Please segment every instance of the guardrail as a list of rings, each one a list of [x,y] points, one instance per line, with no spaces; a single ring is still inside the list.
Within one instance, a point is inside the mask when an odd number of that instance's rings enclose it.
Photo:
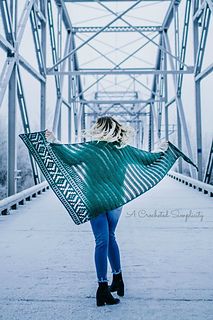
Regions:
[[[10,210],[14,210],[18,208],[19,205],[23,205],[27,202],[25,201],[30,201],[31,199],[36,197],[43,192],[45,192],[48,188],[49,190],[49,186],[47,182],[48,181],[43,181],[42,183],[35,185],[27,189],[8,197],[2,200],[0,200],[0,213],[1,215],[5,215],[10,214]]]
[[[6,198],[2,200],[0,200],[0,214],[2,215],[6,215],[10,213],[10,210],[16,210],[19,205],[23,205],[27,202],[25,201],[30,201],[31,199],[36,197],[43,192],[50,188],[47,182],[48,181],[43,181],[43,182],[37,185],[31,187],[16,194]],[[170,177],[188,186],[198,190],[199,191],[209,195],[211,197],[213,197],[213,186],[203,182],[184,175],[171,170],[166,174]]]
[[[168,176],[188,186],[198,190],[198,191],[208,195],[211,197],[213,197],[213,185],[208,184],[198,180],[192,178],[176,172],[171,170],[167,174]]]

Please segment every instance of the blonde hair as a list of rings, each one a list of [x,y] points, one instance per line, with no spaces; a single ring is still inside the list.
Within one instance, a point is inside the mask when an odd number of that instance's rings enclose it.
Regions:
[[[89,129],[85,130],[81,130],[82,135],[83,139],[89,136],[94,140],[103,141],[112,142],[116,141],[120,144],[115,146],[118,148],[121,148],[126,146],[135,133],[135,131],[133,127],[121,124],[116,120],[113,118],[109,116],[104,116],[106,117],[101,117],[97,118],[95,124]]]

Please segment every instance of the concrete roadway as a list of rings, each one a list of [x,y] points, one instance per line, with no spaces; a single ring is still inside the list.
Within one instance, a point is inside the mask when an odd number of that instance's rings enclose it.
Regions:
[[[213,319],[213,203],[212,199],[166,176],[159,184],[143,195],[125,205],[117,229],[117,239],[120,249],[123,274],[126,292],[119,305],[96,307],[95,297],[97,286],[94,259],[94,239],[89,222],[78,226],[73,223],[67,212],[51,189],[7,216],[0,216],[0,320],[7,320],[40,320],[97,319],[102,320],[109,319],[180,320],[192,319],[207,320]],[[110,266],[108,266],[108,275],[110,282],[112,277]]]

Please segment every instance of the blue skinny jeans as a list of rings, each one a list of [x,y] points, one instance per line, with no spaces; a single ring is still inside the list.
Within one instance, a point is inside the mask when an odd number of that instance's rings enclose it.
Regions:
[[[120,272],[121,270],[120,254],[118,245],[116,239],[115,234],[115,230],[120,216],[122,211],[123,206],[104,212],[100,214],[96,217],[90,220],[89,220],[91,225],[95,240],[95,252],[94,257],[95,261],[96,271],[98,282],[108,282],[107,275],[107,259],[108,257],[111,267],[112,273],[115,274]]]

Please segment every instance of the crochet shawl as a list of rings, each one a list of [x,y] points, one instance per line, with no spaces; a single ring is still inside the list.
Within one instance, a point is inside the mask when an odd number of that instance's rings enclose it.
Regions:
[[[121,206],[141,195],[153,187],[160,182],[180,156],[186,161],[194,166],[198,169],[196,165],[183,153],[169,141],[167,150],[158,152],[150,152],[128,145],[122,148],[116,148],[117,142],[98,141],[96,140],[80,143],[66,144],[53,143],[46,141],[45,130],[37,132],[19,134],[19,136],[24,142],[40,168],[48,183],[68,212],[74,223],[78,225],[86,222],[104,212]]]

